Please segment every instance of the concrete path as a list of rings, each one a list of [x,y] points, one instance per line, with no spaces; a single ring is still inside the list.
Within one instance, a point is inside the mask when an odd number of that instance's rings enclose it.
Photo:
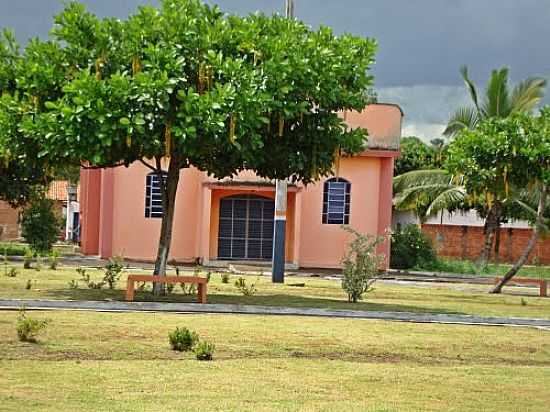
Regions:
[[[366,319],[423,323],[457,324],[474,325],[534,327],[550,331],[550,320],[540,319],[483,317],[478,316],[426,313],[362,311],[307,308],[298,308],[246,305],[218,304],[208,304],[149,302],[92,301],[33,300],[0,299],[0,310],[12,310],[19,309],[24,306],[29,310],[83,310],[103,312],[153,312],[197,314],[205,313],[216,314],[282,315]]]

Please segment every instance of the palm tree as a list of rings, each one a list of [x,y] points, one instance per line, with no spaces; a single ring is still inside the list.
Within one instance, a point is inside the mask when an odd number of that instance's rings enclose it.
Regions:
[[[408,172],[395,177],[393,181],[394,198],[393,202],[396,209],[414,211],[421,222],[425,222],[429,217],[434,215],[443,210],[454,210],[463,208],[466,198],[466,191],[454,177],[444,170],[436,169],[418,170]]]
[[[460,71],[474,106],[459,108],[451,117],[443,134],[448,137],[455,137],[462,129],[474,129],[480,121],[491,118],[505,118],[515,113],[530,112],[542,99],[547,82],[545,79],[536,77],[527,78],[519,83],[511,90],[509,84],[509,70],[505,67],[498,70],[493,70],[489,79],[482,101],[475,85],[469,76],[467,66],[462,66]],[[488,211],[485,226],[485,240],[479,260],[479,266],[485,266],[489,256],[495,234],[498,242],[502,217],[503,207],[500,201],[495,201]]]
[[[448,137],[453,137],[463,129],[473,129],[481,121],[488,118],[504,118],[514,113],[523,112],[530,112],[542,99],[547,82],[545,79],[536,77],[527,78],[519,83],[511,90],[509,84],[509,69],[505,67],[498,70],[493,70],[486,89],[485,94],[481,103],[477,88],[469,76],[467,67],[462,65],[460,72],[473,103],[473,106],[459,108],[451,117],[443,134]]]

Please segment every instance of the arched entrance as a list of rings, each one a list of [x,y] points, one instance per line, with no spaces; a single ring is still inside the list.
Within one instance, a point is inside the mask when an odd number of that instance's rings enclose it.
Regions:
[[[218,242],[218,259],[231,260],[268,260],[272,258],[274,215],[274,199],[252,195],[234,195],[220,199]]]

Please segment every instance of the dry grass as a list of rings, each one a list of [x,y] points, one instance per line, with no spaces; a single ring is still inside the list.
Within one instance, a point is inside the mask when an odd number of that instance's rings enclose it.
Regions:
[[[550,332],[534,329],[394,323],[362,320],[289,317],[141,314],[116,314],[81,312],[31,312],[31,317],[51,319],[51,323],[36,345],[18,342],[15,335],[15,312],[0,312],[0,403],[2,410],[87,411],[219,410],[258,411],[276,410],[301,411],[325,410],[394,411],[546,411],[550,400]],[[167,333],[177,326],[188,326],[216,345],[215,361],[208,363],[198,362],[189,354],[175,353],[168,348]]]

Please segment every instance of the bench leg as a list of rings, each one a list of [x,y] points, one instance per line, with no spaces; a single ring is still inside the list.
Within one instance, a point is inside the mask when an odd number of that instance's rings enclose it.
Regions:
[[[133,301],[134,297],[134,281],[132,280],[128,280],[127,282],[126,301]]]
[[[199,283],[198,286],[198,303],[205,304],[207,303],[206,284]]]
[[[540,288],[539,295],[542,297],[547,297],[547,281],[541,281],[540,284]]]

